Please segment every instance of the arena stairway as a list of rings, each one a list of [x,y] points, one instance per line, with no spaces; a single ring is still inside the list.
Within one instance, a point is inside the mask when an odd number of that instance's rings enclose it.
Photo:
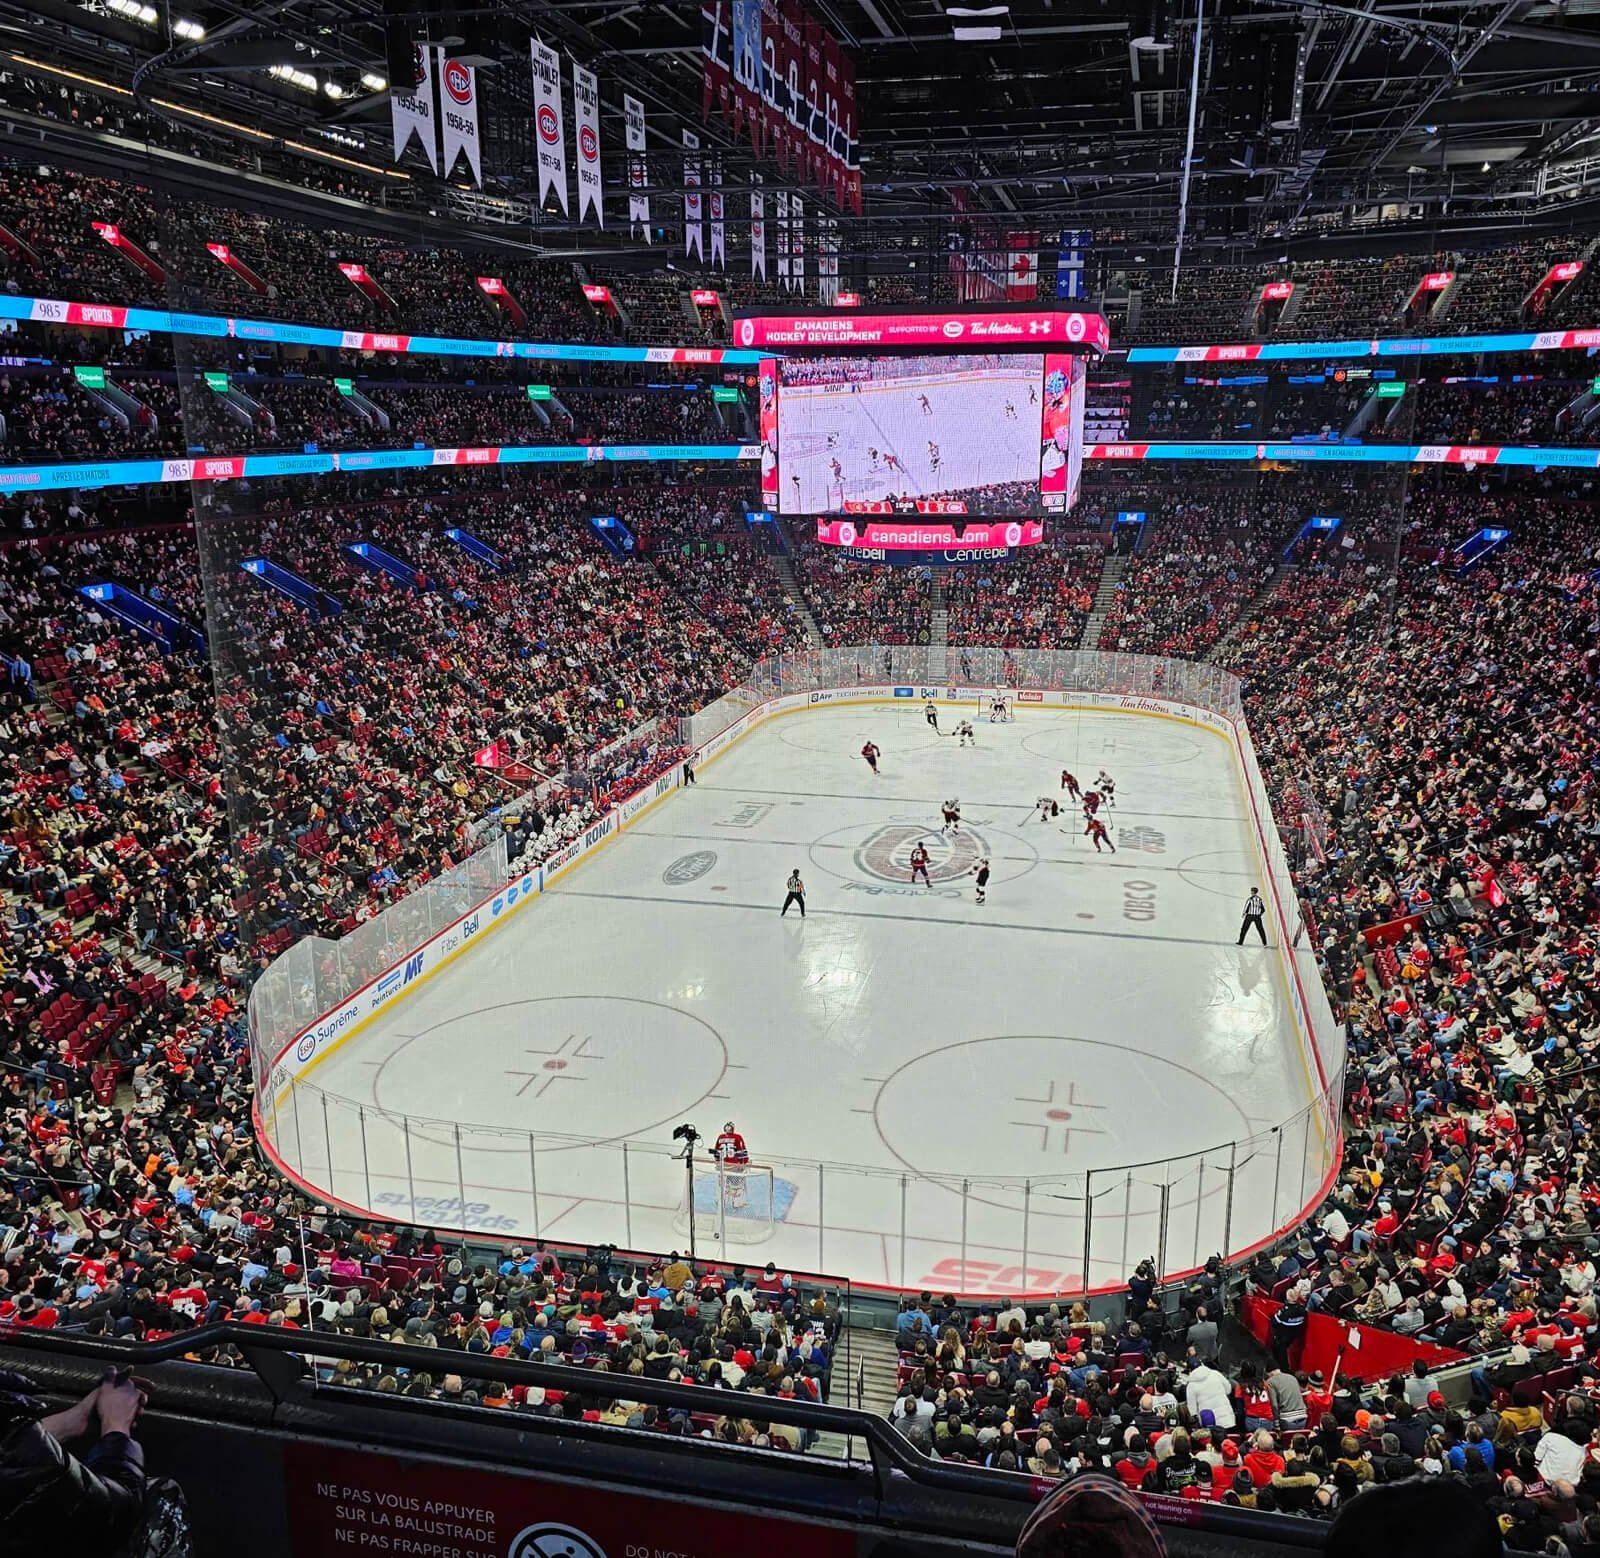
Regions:
[[[862,1325],[851,1325],[848,1329],[848,1349],[850,1376],[848,1383],[848,1401],[835,1390],[835,1396],[841,1406],[847,1404],[878,1415],[887,1415],[897,1397],[899,1351],[894,1330]]]
[[[1091,612],[1086,621],[1080,643],[1087,648],[1098,648],[1101,631],[1115,597],[1117,587],[1126,568],[1128,559],[1120,554],[1108,554],[1096,591]]]
[[[943,652],[949,646],[949,616],[945,589],[941,570],[933,569],[930,585],[930,627],[929,646],[931,650]]]
[[[768,558],[774,573],[782,585],[787,601],[796,611],[804,628],[809,646],[815,648],[823,647],[822,635],[810,610],[794,570],[792,561],[787,555],[775,554]]]
[[[1238,637],[1244,625],[1257,619],[1270,601],[1282,587],[1285,581],[1297,571],[1297,564],[1280,563],[1246,607],[1242,610],[1230,626],[1205,655],[1206,660],[1219,663],[1223,660],[1226,650]]]

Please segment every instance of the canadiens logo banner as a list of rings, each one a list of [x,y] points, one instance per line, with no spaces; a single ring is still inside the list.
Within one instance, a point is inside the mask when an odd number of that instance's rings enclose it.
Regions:
[[[648,195],[641,193],[648,187],[648,172],[645,151],[646,124],[643,103],[634,96],[625,93],[623,97],[625,128],[625,143],[628,154],[629,204],[629,221],[632,236],[638,236],[641,230],[646,242],[652,241]]]
[[[439,172],[435,95],[435,49],[432,45],[413,47],[413,83],[409,92],[403,91],[401,82],[392,83],[391,102],[395,162],[399,161],[411,136],[415,135],[435,174]]]
[[[576,159],[579,195],[579,221],[583,221],[592,209],[597,226],[604,226],[600,148],[598,83],[594,73],[575,63],[573,69]]]
[[[537,149],[540,206],[545,205],[549,193],[555,192],[562,214],[568,214],[569,208],[559,54],[536,38],[531,40],[535,119],[535,137]]]
[[[464,153],[472,172],[474,183],[481,188],[482,182],[478,102],[474,67],[453,59],[444,59],[441,72],[444,176],[449,177],[454,170],[458,155]]]
[[[700,143],[697,135],[686,128],[681,132],[685,151],[693,154],[685,156],[683,165],[684,201],[684,231],[685,253],[704,260],[704,253],[702,197],[700,190],[702,180],[700,160],[698,154]]]

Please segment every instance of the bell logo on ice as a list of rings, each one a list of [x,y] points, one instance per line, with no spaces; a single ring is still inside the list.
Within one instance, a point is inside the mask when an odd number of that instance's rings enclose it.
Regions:
[[[597,1541],[575,1528],[555,1523],[542,1522],[525,1528],[514,1537],[508,1552],[508,1558],[609,1558]]]

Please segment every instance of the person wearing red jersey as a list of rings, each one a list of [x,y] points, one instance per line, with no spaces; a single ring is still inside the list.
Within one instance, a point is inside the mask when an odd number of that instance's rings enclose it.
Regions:
[[[1089,817],[1084,834],[1093,840],[1097,854],[1101,852],[1102,842],[1109,848],[1111,853],[1116,853],[1115,846],[1111,841],[1105,824],[1096,817]]]
[[[911,880],[914,884],[920,874],[925,886],[931,887],[931,881],[928,873],[929,855],[925,846],[920,841],[912,850],[910,862],[911,868]]]
[[[736,1130],[734,1121],[726,1122],[713,1147],[713,1155],[723,1168],[723,1179],[730,1205],[744,1206],[746,1197],[745,1175],[740,1171],[751,1162],[744,1137]]]
[[[1082,797],[1083,810],[1086,818],[1093,818],[1098,811],[1102,798],[1098,790],[1090,789],[1083,792]]]
[[[1061,775],[1061,788],[1066,789],[1070,797],[1081,802],[1082,794],[1077,779],[1069,770],[1063,769]]]
[[[879,772],[877,761],[881,751],[876,744],[869,740],[861,750],[861,755],[868,763],[870,769],[876,776]]]

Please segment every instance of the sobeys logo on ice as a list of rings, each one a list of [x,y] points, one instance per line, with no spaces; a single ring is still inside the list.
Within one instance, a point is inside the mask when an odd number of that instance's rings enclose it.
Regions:
[[[935,883],[949,882],[967,875],[986,849],[982,839],[966,830],[954,835],[943,835],[937,827],[919,827],[909,824],[893,823],[880,826],[855,850],[855,863],[863,872],[886,882],[904,884],[910,880],[910,854],[919,841],[929,850],[929,879]]]
[[[606,1552],[596,1540],[575,1528],[559,1524],[542,1522],[525,1528],[513,1538],[506,1558],[607,1558]]]

